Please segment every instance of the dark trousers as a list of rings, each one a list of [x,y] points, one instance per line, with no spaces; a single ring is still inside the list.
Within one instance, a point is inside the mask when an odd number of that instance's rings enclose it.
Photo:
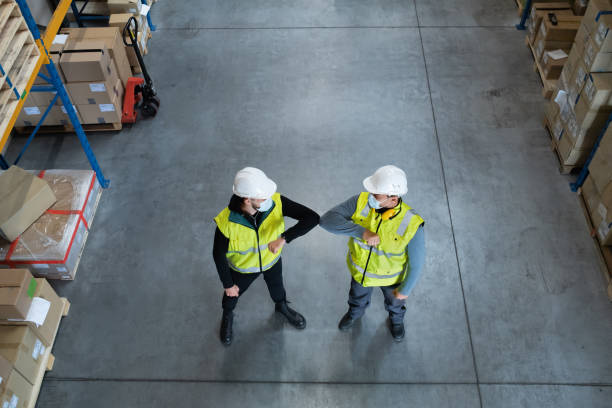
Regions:
[[[349,309],[351,316],[355,319],[362,317],[366,309],[369,305],[373,290],[373,287],[365,287],[351,278],[351,286],[349,294]],[[393,294],[393,290],[397,288],[399,284],[389,286],[383,286],[379,288],[383,291],[385,308],[389,314],[389,317],[392,323],[397,324],[402,323],[405,315],[405,301],[396,298]]]
[[[268,270],[263,272],[263,276],[269,291],[270,296],[275,303],[281,302],[287,300],[282,277],[282,259],[280,259],[273,267]],[[262,273],[252,273],[244,274],[232,270],[231,273],[234,284],[238,286],[239,290],[239,296],[237,297],[229,297],[224,293],[222,301],[222,307],[225,312],[231,312],[236,307],[239,297],[243,295],[249,287]]]

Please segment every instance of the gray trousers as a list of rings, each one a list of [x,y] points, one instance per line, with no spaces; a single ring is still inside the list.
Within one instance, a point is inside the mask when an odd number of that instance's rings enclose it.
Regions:
[[[348,302],[349,306],[349,310],[353,319],[356,319],[362,317],[370,303],[371,296],[374,288],[372,287],[364,287],[353,279],[351,279],[351,285]],[[383,293],[385,300],[384,299],[385,308],[389,314],[389,318],[393,324],[397,324],[402,323],[406,310],[405,305],[405,300],[398,300],[393,294],[393,290],[399,286],[399,284],[389,286],[384,286],[380,287]]]

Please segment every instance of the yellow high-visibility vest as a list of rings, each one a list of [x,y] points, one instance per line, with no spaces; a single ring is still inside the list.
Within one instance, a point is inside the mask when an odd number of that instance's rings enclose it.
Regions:
[[[408,244],[414,236],[420,226],[424,224],[424,220],[403,202],[395,208],[398,212],[391,218],[387,220],[382,220],[382,216],[368,205],[369,192],[362,192],[359,197],[355,212],[352,216],[352,221],[361,226],[373,232],[377,232],[380,238],[380,245],[371,248],[363,239],[351,237],[348,243],[349,249],[347,257],[347,264],[353,278],[365,287],[376,286],[391,286],[404,280],[409,265],[409,261],[406,249]]]
[[[229,241],[228,251],[226,255],[230,268],[241,273],[258,273],[270,269],[280,258],[282,249],[275,254],[268,250],[268,244],[279,238],[285,230],[280,193],[276,193],[271,197],[274,203],[272,208],[262,215],[259,228],[255,229],[251,223],[241,214],[232,211],[226,208],[214,219],[220,231]]]

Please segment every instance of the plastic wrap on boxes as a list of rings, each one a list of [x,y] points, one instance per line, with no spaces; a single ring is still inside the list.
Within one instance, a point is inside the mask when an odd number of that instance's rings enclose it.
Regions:
[[[11,244],[5,241],[0,241],[0,267],[9,268],[28,268],[34,276],[52,279],[74,279],[82,251],[84,247],[89,228],[93,220],[101,192],[101,188],[93,171],[89,170],[48,170],[36,173],[48,182],[57,199],[56,203],[15,241]]]

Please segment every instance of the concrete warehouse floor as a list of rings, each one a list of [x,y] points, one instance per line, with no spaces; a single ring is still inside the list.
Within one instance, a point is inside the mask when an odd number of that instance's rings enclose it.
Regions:
[[[612,399],[612,312],[578,200],[567,185],[572,178],[560,176],[543,127],[541,90],[523,34],[513,28],[517,21],[515,0],[423,1],[237,0],[186,2],[162,0],[152,10],[158,26],[146,60],[163,101],[158,117],[114,134],[89,134],[93,149],[112,184],[104,193],[75,281],[53,283],[72,303],[70,314],[62,323],[55,348],[56,364],[44,382],[38,407],[362,407],[398,405],[420,407],[610,407]],[[407,302],[407,339],[396,345],[388,334],[380,291],[375,292],[370,310],[353,332],[339,333],[336,324],[346,309],[349,275],[345,266],[346,240],[317,229],[286,247],[284,275],[289,298],[309,321],[306,331],[296,331],[276,315],[261,278],[238,303],[234,345],[225,349],[218,340],[221,287],[212,259],[213,217],[228,203],[234,172],[247,165],[260,167],[276,180],[282,193],[321,212],[361,190],[361,180],[380,165],[396,163],[411,175],[406,199],[427,221],[427,261],[425,273]],[[75,136],[39,136],[21,164],[26,168],[89,168]],[[15,138],[8,157],[13,158],[25,139]]]

